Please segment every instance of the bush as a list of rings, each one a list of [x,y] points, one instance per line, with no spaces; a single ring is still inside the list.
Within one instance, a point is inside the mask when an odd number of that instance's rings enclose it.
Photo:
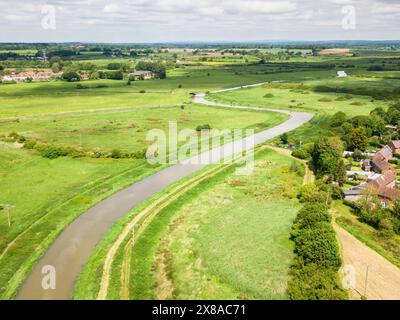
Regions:
[[[327,268],[332,268],[338,271],[341,265],[341,259],[335,233],[330,223],[326,222],[319,222],[315,224],[313,220],[318,220],[318,215],[310,221],[312,224],[303,229],[294,240],[296,245],[295,253],[301,257],[306,265],[314,263]]]
[[[325,193],[321,191],[314,185],[308,185],[303,188],[300,198],[307,203],[300,211],[294,223],[291,234],[295,245],[295,252],[296,256],[295,261],[290,269],[290,278],[287,291],[290,298],[294,300],[336,300],[347,299],[347,293],[340,287],[338,273],[342,263],[335,232],[331,224],[331,217],[328,212],[329,206],[325,201],[313,201]]]
[[[68,155],[68,151],[64,148],[63,147],[59,147],[48,145],[42,147],[40,153],[43,158],[51,159],[55,159],[60,157],[64,157]]]
[[[332,99],[324,97],[325,98],[321,98],[317,101],[322,102],[332,102]]]
[[[267,93],[269,94],[265,94],[264,97],[265,98],[272,98],[275,96],[271,93]]]
[[[309,185],[307,185],[303,186],[298,197],[301,203],[320,203],[329,204],[332,202],[332,198],[330,196],[328,192],[318,190],[318,188],[313,184]]]
[[[107,78],[113,80],[123,80],[124,76],[122,72],[122,71],[117,70],[119,71],[108,71],[107,74]]]
[[[203,124],[205,125],[200,125],[196,127],[196,131],[201,132],[199,131],[206,130],[211,130],[211,126],[208,124]]]
[[[63,79],[69,82],[74,82],[79,81],[81,80],[80,76],[77,72],[70,70],[72,71],[67,71],[62,74],[62,79]]]
[[[24,144],[24,148],[30,150],[30,149],[34,149],[37,143],[35,140],[26,140]]]
[[[341,288],[338,280],[337,271],[330,269],[322,269],[319,265],[315,264],[304,266],[301,261],[297,261],[294,267],[291,268],[290,273],[290,278],[287,292],[290,299],[295,300],[347,300],[347,295]]]
[[[334,128],[339,127],[344,123],[346,122],[347,118],[346,114],[343,112],[336,112],[332,117],[330,121],[330,126]]]

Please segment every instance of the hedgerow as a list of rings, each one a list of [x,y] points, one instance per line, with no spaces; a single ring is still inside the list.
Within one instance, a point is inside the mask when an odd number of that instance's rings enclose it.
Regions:
[[[287,291],[290,298],[294,300],[338,300],[347,299],[347,294],[341,287],[339,283],[338,272],[342,264],[339,247],[337,242],[336,235],[331,223],[331,217],[329,213],[329,201],[314,201],[317,199],[326,199],[326,192],[320,192],[308,185],[307,196],[302,198],[308,200],[300,211],[294,223],[291,234],[291,237],[295,244],[295,251],[296,257],[290,269],[290,278]]]
[[[43,158],[50,159],[56,159],[61,157],[82,158],[101,158],[124,159],[145,159],[147,150],[145,149],[133,152],[128,152],[121,150],[115,149],[111,151],[93,150],[79,148],[75,148],[68,146],[60,146],[42,142],[38,140],[30,138],[27,138],[14,132],[6,136],[0,138],[2,141],[9,142],[17,142],[22,143],[24,148],[28,150],[33,150],[39,153]]]

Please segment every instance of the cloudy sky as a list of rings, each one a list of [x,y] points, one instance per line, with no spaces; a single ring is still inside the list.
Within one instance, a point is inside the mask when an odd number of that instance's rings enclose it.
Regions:
[[[360,39],[387,40],[400,39],[400,0],[239,0],[46,0],[0,0],[0,42],[29,42],[71,41],[108,42],[156,42],[179,41],[245,41],[268,40],[321,40]]]

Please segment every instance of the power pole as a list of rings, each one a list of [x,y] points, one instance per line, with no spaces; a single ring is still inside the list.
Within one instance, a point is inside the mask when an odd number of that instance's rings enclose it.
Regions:
[[[369,266],[367,266],[366,271],[365,286],[364,297],[367,297],[367,292],[368,282],[369,270]]]

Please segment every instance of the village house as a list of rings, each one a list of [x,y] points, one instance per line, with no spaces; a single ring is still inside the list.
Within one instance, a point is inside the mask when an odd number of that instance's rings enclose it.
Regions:
[[[395,168],[391,167],[389,161],[393,158],[393,154],[396,151],[400,151],[400,141],[393,141],[387,146],[386,146],[376,153],[372,160],[367,160],[363,161],[362,168],[367,172],[373,171],[373,173],[368,176],[367,182],[364,182],[353,188],[344,192],[346,200],[353,201],[358,201],[365,191],[366,188],[373,190],[379,198],[383,207],[386,207],[392,204],[396,201],[400,200],[400,190],[396,189],[397,179],[397,171]]]
[[[30,79],[33,81],[47,81],[51,79],[52,78],[60,77],[62,73],[54,73],[50,71],[26,71],[22,72],[18,72],[20,73],[13,72],[10,74],[3,76],[2,81],[10,81],[21,82]]]
[[[364,160],[362,164],[362,168],[363,170],[368,172],[371,171],[372,167],[371,160],[369,159],[365,160]]]
[[[393,154],[400,154],[400,140],[395,140],[397,141],[391,141],[389,145],[389,146],[391,149]]]
[[[153,72],[150,71],[138,70],[133,73],[134,74],[129,74],[129,77],[133,76],[133,77],[135,81],[144,80],[149,80],[153,78],[154,76]]]
[[[383,147],[380,151],[376,153],[372,161],[372,169],[376,172],[382,174],[386,173],[390,168],[389,161],[393,158],[393,154],[392,149],[388,146]]]

